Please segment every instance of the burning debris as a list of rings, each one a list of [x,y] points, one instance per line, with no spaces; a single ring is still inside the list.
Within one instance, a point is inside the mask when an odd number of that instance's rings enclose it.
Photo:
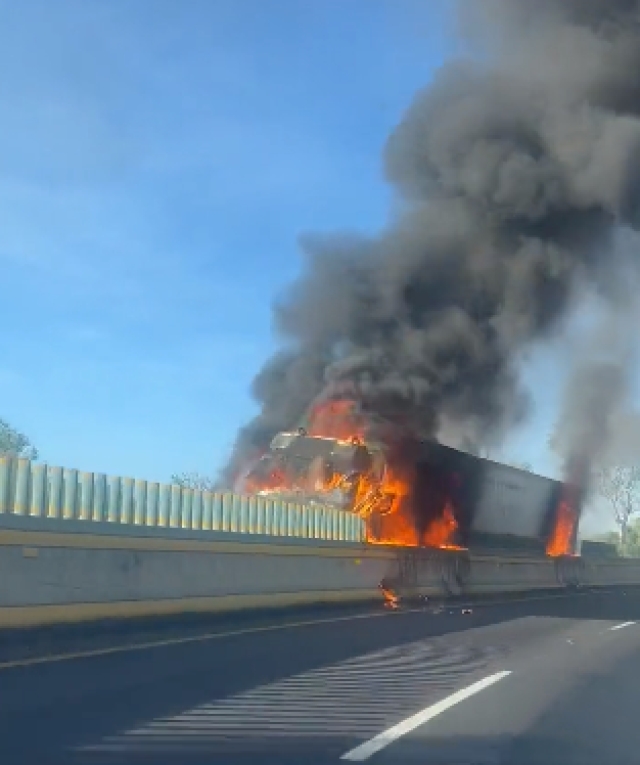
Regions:
[[[453,542],[458,525],[449,503],[433,513],[429,522],[422,530],[416,522],[415,469],[415,455],[408,446],[409,440],[396,441],[387,433],[385,438],[379,425],[376,436],[368,429],[371,424],[355,402],[346,400],[330,401],[318,403],[310,409],[306,426],[292,432],[283,432],[275,436],[268,451],[245,473],[234,488],[241,493],[266,494],[328,505],[357,514],[367,522],[368,542],[382,544],[424,545],[438,547],[457,547]],[[377,437],[378,441],[364,441],[368,437]]]
[[[582,498],[582,476],[574,470],[575,484],[562,484],[473,456],[432,442],[417,443],[410,440],[361,440],[374,437],[366,428],[355,403],[340,400],[312,408],[305,427],[275,435],[268,451],[245,472],[234,488],[241,493],[268,495],[287,500],[333,507],[359,515],[364,520],[368,541],[372,543],[460,550],[474,537],[474,546],[523,544],[554,556],[573,553]]]
[[[453,505],[418,534],[409,512],[410,462],[396,459],[392,445],[380,460],[367,448],[370,460],[365,466],[369,425],[351,428],[348,402],[357,401],[370,418],[381,416],[403,429],[409,441],[437,439],[445,429],[464,433],[465,443],[479,444],[498,439],[527,413],[527,401],[519,384],[519,366],[526,349],[557,331],[581,292],[592,287],[611,299],[611,240],[618,227],[639,227],[640,93],[637,82],[640,47],[639,3],[628,0],[487,0],[481,3],[460,3],[461,28],[480,57],[445,65],[416,97],[387,143],[384,160],[386,176],[396,189],[401,204],[395,222],[378,238],[306,238],[302,245],[308,259],[305,273],[275,309],[275,327],[287,344],[264,367],[252,385],[261,413],[241,431],[222,480],[228,484],[255,451],[266,455],[247,480],[258,491],[287,488],[348,496],[359,513],[371,519],[372,536],[385,541],[447,545],[459,520]],[[289,431],[308,413],[305,438],[326,442],[300,480],[284,445],[267,451],[276,434]],[[559,506],[550,552],[566,551],[576,529],[578,508],[569,491]],[[347,474],[330,465],[344,457],[355,465]]]
[[[400,605],[400,597],[387,585],[382,581],[379,586],[383,596],[384,600],[384,607],[394,610],[399,609]]]

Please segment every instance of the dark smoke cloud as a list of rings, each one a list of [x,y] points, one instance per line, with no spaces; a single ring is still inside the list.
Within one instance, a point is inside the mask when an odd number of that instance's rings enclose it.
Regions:
[[[518,365],[528,346],[556,331],[582,286],[600,282],[610,269],[611,238],[618,225],[635,227],[640,220],[640,77],[639,3],[626,0],[485,0],[460,4],[460,29],[475,58],[443,66],[427,89],[419,92],[385,146],[384,170],[401,203],[397,219],[380,237],[370,240],[347,237],[306,238],[301,244],[306,257],[304,274],[275,309],[275,325],[284,349],[258,374],[253,389],[261,413],[242,430],[223,477],[229,480],[250,450],[264,448],[275,431],[292,427],[317,396],[353,389],[375,411],[405,418],[422,437],[465,424],[466,438],[476,442],[501,433],[526,413],[526,402],[518,385]]]

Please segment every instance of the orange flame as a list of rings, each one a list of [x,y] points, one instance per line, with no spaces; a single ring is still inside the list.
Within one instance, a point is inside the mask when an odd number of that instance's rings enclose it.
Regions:
[[[451,548],[456,546],[450,544],[450,541],[453,537],[458,527],[451,505],[448,502],[441,517],[433,521],[427,530],[424,541],[427,546],[442,547]]]
[[[382,476],[366,473],[359,476],[352,510],[367,521],[367,539],[369,543],[417,546],[420,542],[410,516],[407,512],[411,485],[411,475],[409,470],[390,465],[387,458],[386,467]],[[359,415],[353,400],[331,400],[317,405],[312,409],[309,418],[309,435],[336,438],[340,440],[366,442],[366,424],[363,417]]]
[[[400,597],[391,589],[383,583],[379,585],[384,599],[384,603],[385,607],[393,609],[398,609],[400,605]]]
[[[565,486],[563,490],[563,495],[559,503],[556,513],[555,524],[550,538],[548,542],[546,551],[549,556],[556,557],[566,555],[572,555],[574,552],[573,548],[574,534],[578,518],[575,503],[572,497],[572,493],[569,487]]]
[[[268,476],[261,476],[259,480],[251,478],[245,479],[242,492],[251,495],[261,493],[265,494],[286,488],[287,484],[287,478],[283,471],[276,468],[271,471]]]
[[[413,521],[401,504],[398,509],[384,516],[374,515],[369,518],[367,524],[367,541],[372,544],[409,546],[414,547],[419,546],[420,542]]]
[[[438,547],[455,548],[451,541],[458,526],[450,503],[446,505],[442,517],[434,521],[420,540],[411,511],[411,488],[414,482],[411,466],[398,464],[400,460],[391,458],[389,444],[383,457],[384,465],[357,475],[351,510],[366,520],[367,538],[370,543],[409,546],[425,545]],[[352,400],[328,400],[315,405],[309,413],[307,431],[308,436],[336,439],[340,441],[366,443],[366,423]],[[294,487],[283,470],[274,470],[266,477],[248,481],[243,490],[248,493],[267,493],[285,490],[309,491],[321,494],[352,487],[354,478],[338,473],[326,477],[320,465],[313,469]]]
[[[309,424],[307,429],[308,435],[316,437],[334,438],[338,440],[349,441],[353,440],[364,441],[365,435],[365,426],[362,418],[358,416],[354,402],[347,400],[329,400],[315,405],[309,414]]]

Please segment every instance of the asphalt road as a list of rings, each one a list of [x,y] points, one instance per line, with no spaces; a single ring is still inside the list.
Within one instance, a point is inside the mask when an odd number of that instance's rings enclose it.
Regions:
[[[313,764],[367,762],[389,765],[554,765],[632,765],[640,760],[640,589],[623,592],[585,593],[563,598],[474,606],[471,615],[456,609],[414,611],[307,614],[276,623],[246,623],[210,634],[171,635],[171,643],[133,648],[121,644],[113,652],[101,645],[92,655],[0,661],[0,762],[15,765],[26,763],[128,763],[221,763]]]

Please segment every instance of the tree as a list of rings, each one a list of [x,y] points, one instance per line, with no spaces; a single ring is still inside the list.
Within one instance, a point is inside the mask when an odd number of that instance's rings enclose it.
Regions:
[[[16,430],[4,420],[0,418],[0,456],[10,456],[30,459],[34,460],[38,458],[38,454],[37,450],[31,443],[28,437]]]
[[[615,521],[619,528],[620,545],[622,553],[626,552],[628,540],[630,520],[632,516],[640,511],[640,467],[634,466],[608,466],[598,468],[595,472],[597,489],[601,496],[608,500],[613,510]]]
[[[215,483],[214,479],[200,474],[196,472],[191,473],[173,474],[171,478],[172,483],[183,488],[191,489],[199,491],[211,492],[215,491]]]

